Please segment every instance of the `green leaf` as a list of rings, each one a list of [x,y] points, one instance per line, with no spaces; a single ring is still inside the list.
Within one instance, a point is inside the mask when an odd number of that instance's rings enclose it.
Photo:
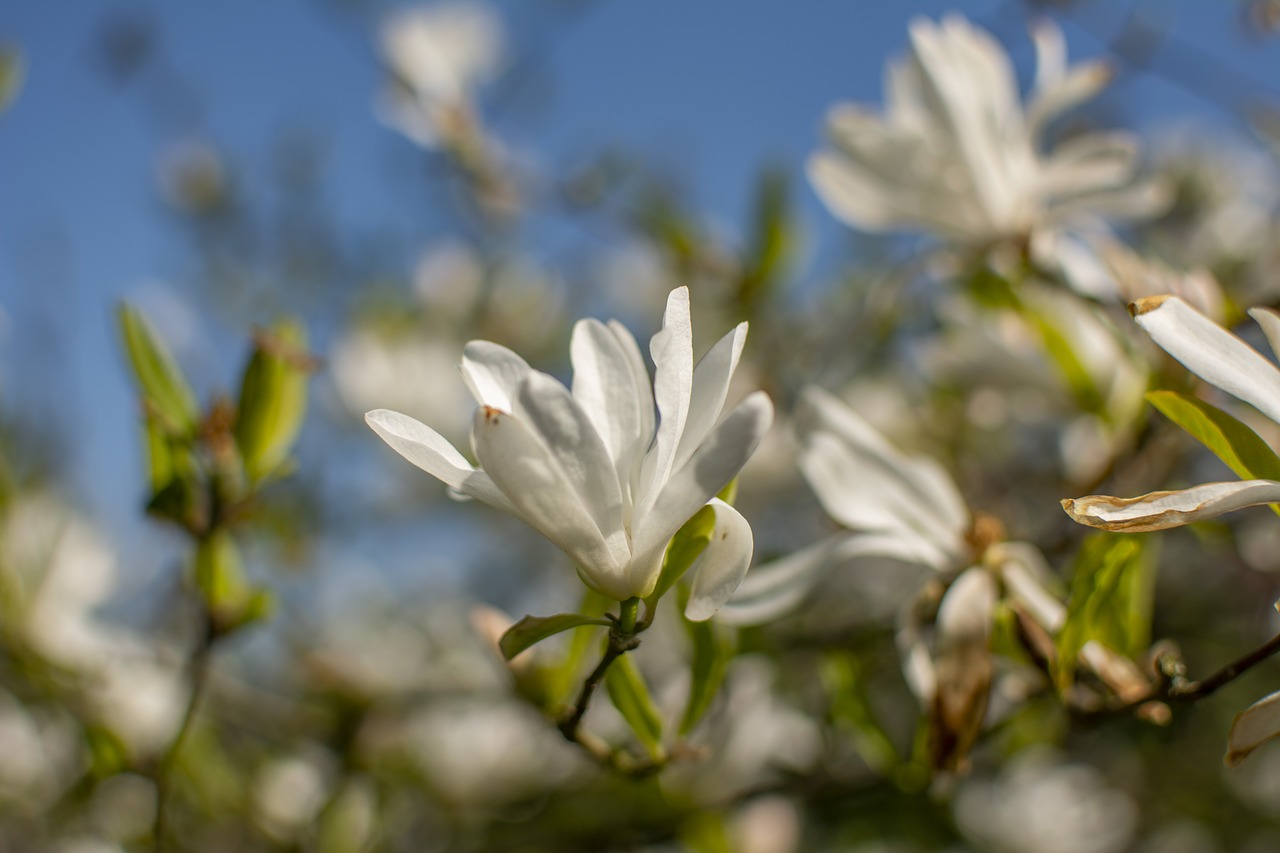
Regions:
[[[1096,641],[1118,653],[1135,658],[1146,649],[1150,637],[1153,576],[1152,562],[1145,553],[1146,537],[1133,534],[1098,533],[1086,539],[1075,562],[1065,622],[1058,636],[1055,681],[1060,691],[1064,691],[1072,684],[1078,655],[1087,642]]]
[[[159,419],[159,427],[171,435],[188,436],[193,432],[199,416],[196,398],[166,347],[156,335],[142,314],[127,304],[122,304],[118,310],[118,319],[128,358],[150,414]]]
[[[751,316],[759,304],[773,292],[786,274],[795,250],[796,230],[787,174],[778,168],[763,172],[757,187],[752,214],[753,222],[742,275],[739,285],[739,301],[746,315]]]
[[[667,549],[659,578],[654,590],[645,600],[651,609],[676,581],[680,579],[707,547],[714,529],[715,519],[714,509],[709,505],[703,507],[688,520],[676,533]]]
[[[734,846],[723,815],[713,811],[705,810],[693,814],[680,825],[678,832],[680,843],[691,853],[733,853]]]
[[[689,635],[692,647],[690,694],[678,728],[680,736],[686,736],[704,715],[722,685],[734,650],[731,630],[710,620],[697,622],[681,619]]]
[[[159,494],[163,490],[173,481],[175,474],[174,449],[168,437],[154,418],[147,417],[144,424],[147,447],[149,481],[153,495]]]
[[[1093,378],[1075,353],[1075,345],[1070,337],[1062,332],[1052,321],[1040,312],[1024,307],[1024,314],[1039,334],[1043,348],[1065,382],[1077,405],[1084,411],[1105,417],[1107,413],[1106,400]]]
[[[659,761],[663,754],[661,743],[662,723],[661,717],[638,670],[629,655],[623,655],[615,660],[607,672],[605,682],[609,696],[615,707],[631,727],[640,742],[652,758]]]
[[[1280,459],[1267,443],[1247,426],[1229,414],[1198,398],[1168,390],[1159,390],[1146,393],[1146,399],[1170,420],[1185,430],[1214,453],[1242,479],[1265,479],[1280,480]]]
[[[255,483],[277,471],[286,460],[303,422],[306,410],[308,377],[312,369],[311,359],[307,352],[306,330],[294,320],[285,319],[269,331],[259,335],[252,355],[243,374],[234,432],[248,478]]]
[[[545,617],[525,616],[505,632],[499,642],[499,647],[505,658],[509,660],[533,645],[549,637],[567,630],[587,625],[600,626],[607,626],[611,624],[607,620],[588,617],[573,612]]]

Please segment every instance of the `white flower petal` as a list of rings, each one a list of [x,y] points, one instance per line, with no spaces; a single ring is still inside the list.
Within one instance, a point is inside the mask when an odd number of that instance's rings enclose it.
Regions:
[[[673,465],[676,469],[682,466],[720,418],[733,376],[739,361],[746,340],[748,324],[744,321],[727,334],[700,359],[693,372],[689,410]]]
[[[1249,315],[1257,322],[1267,339],[1269,345],[1274,353],[1280,356],[1280,314],[1274,309],[1263,307],[1255,307],[1248,310]],[[1205,272],[1208,276],[1212,281],[1212,274]]]
[[[625,564],[620,565],[598,527],[554,457],[537,436],[517,418],[493,408],[486,407],[477,411],[473,426],[473,442],[478,459],[500,489],[520,511],[521,517],[575,560],[580,574],[594,589],[610,597],[621,601],[637,593],[627,585]]]
[[[1098,495],[1062,500],[1063,509],[1078,523],[1106,530],[1129,532],[1143,532],[1166,529],[1213,517],[1242,508],[1280,502],[1280,482],[1269,480],[1246,480],[1248,481],[1209,483],[1179,491],[1160,491],[1129,499]]]
[[[1095,133],[1081,136],[1060,144],[1049,157],[1044,160],[1037,179],[1039,191],[1047,197],[1066,198],[1127,184],[1135,171],[1141,146],[1137,136],[1124,133]]]
[[[877,529],[913,531],[944,553],[953,554],[961,548],[961,539],[970,522],[966,505],[947,474],[932,459],[908,458],[891,446],[877,431],[836,398],[817,387],[805,388],[797,416],[797,428],[802,446],[799,465],[831,518],[853,529]]]
[[[764,392],[754,392],[721,420],[683,466],[672,474],[646,515],[637,520],[633,535],[633,571],[637,585],[644,582],[650,589],[657,579],[663,554],[671,538],[688,519],[719,492],[737,475],[769,428],[773,413],[772,403]]]
[[[1130,307],[1135,319],[1163,349],[1204,380],[1252,405],[1273,420],[1280,422],[1280,370],[1241,339],[1224,329],[1177,297],[1151,297],[1135,301]]]
[[[624,565],[629,559],[629,541],[623,526],[623,503],[615,467],[608,451],[590,420],[565,387],[555,378],[541,372],[532,372],[521,384],[516,393],[516,414],[542,441],[556,461],[583,506],[591,516],[616,562]]]
[[[648,513],[671,472],[688,413],[693,374],[692,337],[688,287],[682,287],[672,291],[668,298],[662,329],[651,338],[650,352],[655,365],[654,394],[659,416],[654,443],[644,461],[642,495],[637,501],[637,521]]]
[[[1010,598],[1023,606],[1039,625],[1053,635],[1060,629],[1066,618],[1066,608],[1047,588],[1046,583],[1053,575],[1039,548],[1024,542],[1001,542],[988,549],[984,558],[985,564],[999,566],[1000,576]]]
[[[1234,767],[1241,762],[1258,747],[1280,735],[1280,691],[1266,696],[1236,716],[1228,737],[1228,750],[1224,760],[1227,766]]]
[[[478,404],[510,412],[514,409],[514,394],[519,385],[533,370],[524,359],[509,349],[498,344],[483,340],[472,340],[464,346],[461,368],[463,378]]]
[[[973,567],[960,574],[948,589],[941,602],[937,618],[937,645],[939,657],[953,649],[973,645],[985,646],[991,634],[995,607],[998,598],[994,579],[988,571],[979,567]]]
[[[638,348],[630,334],[620,326],[616,329],[594,320],[584,320],[576,324],[571,341],[571,358],[574,369],[572,392],[574,398],[594,425],[612,458],[627,519],[631,517],[631,486],[636,466],[652,438],[653,422],[653,396]]]
[[[888,558],[936,569],[947,568],[937,562],[938,552],[917,536],[882,532],[836,534],[786,556],[754,568],[746,576],[729,602],[722,607],[717,618],[726,624],[747,625],[764,624],[786,615],[800,605],[825,574],[861,558],[873,557]]]
[[[718,498],[711,501],[715,514],[715,523],[709,543],[690,568],[692,579],[690,597],[685,609],[685,616],[692,621],[704,621],[714,615],[737,590],[749,568],[753,551],[753,537],[750,525],[736,509]]]
[[[406,415],[391,410],[379,409],[366,413],[366,422],[385,442],[411,463],[440,480],[451,488],[518,517],[522,517],[515,507],[484,472],[474,469],[461,453],[433,429]]]

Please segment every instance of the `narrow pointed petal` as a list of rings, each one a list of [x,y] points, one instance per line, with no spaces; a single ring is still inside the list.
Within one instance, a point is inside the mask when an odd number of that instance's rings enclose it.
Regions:
[[[571,341],[571,358],[574,369],[572,396],[591,421],[604,443],[621,487],[621,497],[629,518],[631,496],[629,488],[635,465],[652,437],[653,397],[641,362],[638,377],[632,355],[615,330],[596,320],[583,320],[575,325]],[[639,352],[632,339],[633,356],[638,359]]]
[[[610,320],[607,325],[616,338],[630,368],[631,382],[638,400],[637,406],[640,416],[641,453],[646,450],[654,438],[656,417],[653,386],[640,348],[635,338],[623,324],[616,320]]]
[[[391,410],[379,409],[366,413],[366,422],[385,442],[411,463],[440,480],[452,489],[521,518],[520,513],[484,472],[476,470],[448,441],[431,428],[408,416]]]
[[[668,479],[647,515],[636,520],[636,527],[633,531],[633,569],[636,585],[647,584],[651,588],[656,581],[667,544],[682,525],[731,481],[750,457],[770,426],[773,413],[772,403],[762,391],[750,395],[720,421],[686,463]]]
[[[625,565],[619,565],[596,524],[555,459],[537,436],[517,418],[493,408],[478,409],[473,426],[473,441],[478,459],[497,486],[519,510],[522,518],[568,554],[578,565],[581,575],[596,591],[622,601],[635,594],[626,583]]]
[[[650,350],[655,366],[654,393],[659,416],[654,445],[649,451],[644,463],[642,494],[637,501],[636,515],[641,518],[648,512],[671,472],[688,413],[693,376],[692,335],[688,288],[682,287],[672,291],[668,298],[662,330],[651,338]]]
[[[799,465],[830,516],[851,529],[912,530],[941,550],[954,553],[961,548],[960,540],[969,523],[968,509],[948,475],[931,459],[906,457],[886,441],[878,432],[835,397],[813,386],[804,391],[796,425],[802,446]]]
[[[1280,370],[1241,339],[1224,329],[1177,297],[1149,297],[1134,302],[1130,309],[1136,320],[1163,349],[1204,380],[1252,405],[1273,420],[1280,422]]]
[[[839,533],[779,559],[756,567],[749,572],[728,603],[717,614],[718,621],[738,625],[760,625],[785,616],[802,603],[825,575],[845,567],[860,558],[874,557],[887,558],[937,569],[945,568],[949,558],[944,558],[940,564],[938,551],[918,536],[876,532],[872,533]]]
[[[623,526],[622,498],[614,463],[590,419],[562,383],[549,375],[535,371],[530,373],[516,391],[516,411],[520,420],[538,436],[557,464],[598,529],[616,562],[624,565],[629,559],[629,546]]]
[[[1121,133],[1093,133],[1059,144],[1043,164],[1037,183],[1039,192],[1048,197],[1071,197],[1127,184],[1134,174],[1141,145],[1136,135]]]
[[[1047,580],[1053,577],[1052,571],[1037,547],[1024,542],[1003,542],[989,548],[984,559],[987,564],[997,566],[1009,598],[1022,605],[1038,624],[1051,634],[1056,634],[1066,619],[1066,608],[1046,587]]]
[[[1248,480],[1237,482],[1210,483],[1179,491],[1160,491],[1134,498],[1126,499],[1098,495],[1062,500],[1063,509],[1078,523],[1105,530],[1125,532],[1143,532],[1166,529],[1213,517],[1242,508],[1280,502],[1280,482],[1269,480]]]
[[[720,418],[733,376],[739,361],[747,336],[748,324],[744,321],[727,334],[700,359],[693,372],[690,406],[683,433],[677,450],[674,467],[681,467]]]
[[[1079,105],[1090,100],[1110,84],[1115,76],[1114,69],[1106,62],[1087,62],[1072,68],[1052,87],[1038,86],[1027,109],[1028,133],[1034,139],[1038,139],[1049,122]]]
[[[503,346],[485,340],[474,340],[467,343],[464,349],[461,367],[463,378],[478,404],[508,412],[513,411],[515,390],[532,371],[527,362],[517,354]]]
[[[1280,735],[1280,692],[1275,692],[1263,698],[1236,716],[1228,736],[1228,750],[1224,760],[1228,767],[1235,767],[1257,748]]]
[[[692,580],[689,600],[685,609],[685,616],[692,621],[704,621],[712,617],[738,589],[750,565],[754,546],[752,531],[749,523],[734,507],[717,498],[711,501],[715,514],[715,523],[709,543],[690,569]]]

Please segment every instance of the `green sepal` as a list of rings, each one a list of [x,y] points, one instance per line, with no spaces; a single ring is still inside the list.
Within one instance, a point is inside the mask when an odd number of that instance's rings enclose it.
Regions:
[[[169,435],[188,436],[192,434],[199,419],[199,409],[194,395],[172,356],[141,313],[127,304],[121,304],[118,310],[118,319],[127,355],[147,407],[148,415],[157,419],[159,428]]]
[[[1147,537],[1133,534],[1098,533],[1085,540],[1074,564],[1066,618],[1057,638],[1057,657],[1054,670],[1055,683],[1060,692],[1067,690],[1073,681],[1078,655],[1087,642],[1096,641],[1118,653],[1135,659],[1148,647],[1150,636],[1153,580],[1152,561],[1146,553]]]
[[[715,523],[715,512],[712,506],[708,505],[703,507],[688,520],[677,532],[668,546],[659,578],[652,593],[644,600],[651,611],[658,601],[688,570],[709,544]]]
[[[499,647],[505,659],[510,660],[531,646],[553,635],[582,626],[609,626],[611,623],[604,619],[588,617],[575,613],[566,613],[545,617],[525,616],[513,625],[504,633],[499,642]]]
[[[1169,390],[1157,390],[1146,393],[1146,399],[1166,417],[1187,432],[1216,455],[1242,479],[1261,479],[1280,480],[1280,458],[1265,441],[1246,425],[1228,413],[1196,397]],[[1280,515],[1280,507],[1272,503],[1272,509]]]
[[[615,660],[607,671],[605,682],[608,694],[613,704],[635,733],[641,744],[654,760],[660,760],[663,756],[661,741],[662,735],[662,720],[640,673],[628,655],[623,655]]]
[[[307,334],[301,324],[291,318],[278,322],[270,331],[259,334],[253,353],[243,373],[234,432],[246,473],[251,483],[256,483],[276,472],[286,460],[304,420],[311,360],[307,352]]]
[[[733,631],[710,620],[694,622],[684,618],[683,622],[691,643],[690,686],[689,696],[678,727],[678,734],[683,737],[688,735],[705,714],[722,685],[734,652]],[[682,589],[682,600],[688,596]]]

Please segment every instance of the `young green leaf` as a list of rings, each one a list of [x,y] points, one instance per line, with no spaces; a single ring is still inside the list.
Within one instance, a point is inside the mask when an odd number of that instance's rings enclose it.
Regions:
[[[662,731],[662,720],[641,675],[629,656],[623,655],[614,661],[607,671],[605,682],[609,696],[615,707],[627,722],[651,757],[656,760],[661,758],[663,754],[661,743]]]
[[[219,530],[198,544],[195,559],[195,577],[196,585],[212,613],[230,616],[241,610],[249,596],[249,590],[244,575],[243,565],[238,548],[231,534],[223,530]]]
[[[1242,479],[1265,479],[1280,480],[1280,459],[1267,443],[1247,426],[1229,414],[1198,398],[1168,390],[1158,390],[1147,393],[1146,399],[1170,420],[1185,430],[1214,453]]]
[[[647,605],[651,608],[692,565],[707,547],[715,525],[715,510],[710,506],[704,506],[687,521],[676,533],[668,547],[661,572],[654,590],[646,599]]]
[[[301,427],[306,410],[308,377],[311,370],[305,329],[294,320],[283,320],[268,332],[259,335],[253,353],[243,374],[234,432],[248,478],[255,483],[279,469],[286,459]]]
[[[142,314],[127,304],[122,304],[117,311],[120,327],[127,354],[150,414],[159,420],[159,427],[171,435],[187,436],[192,433],[199,418],[199,412],[196,399],[180,370],[161,340],[156,335]]]
[[[1152,562],[1145,553],[1146,538],[1139,535],[1100,533],[1086,539],[1074,564],[1066,619],[1058,636],[1055,681],[1060,690],[1066,690],[1073,681],[1078,655],[1088,642],[1096,641],[1117,653],[1133,658],[1141,654],[1149,644],[1153,579]]]
[[[607,620],[588,617],[573,612],[545,617],[525,616],[505,632],[499,642],[499,647],[506,660],[510,660],[528,648],[544,639],[567,630],[587,625],[606,626],[610,624]]]
[[[680,736],[686,736],[704,715],[723,683],[733,652],[732,634],[729,629],[710,620],[695,622],[685,619],[683,623],[691,641],[692,651],[690,692],[678,729]]]

